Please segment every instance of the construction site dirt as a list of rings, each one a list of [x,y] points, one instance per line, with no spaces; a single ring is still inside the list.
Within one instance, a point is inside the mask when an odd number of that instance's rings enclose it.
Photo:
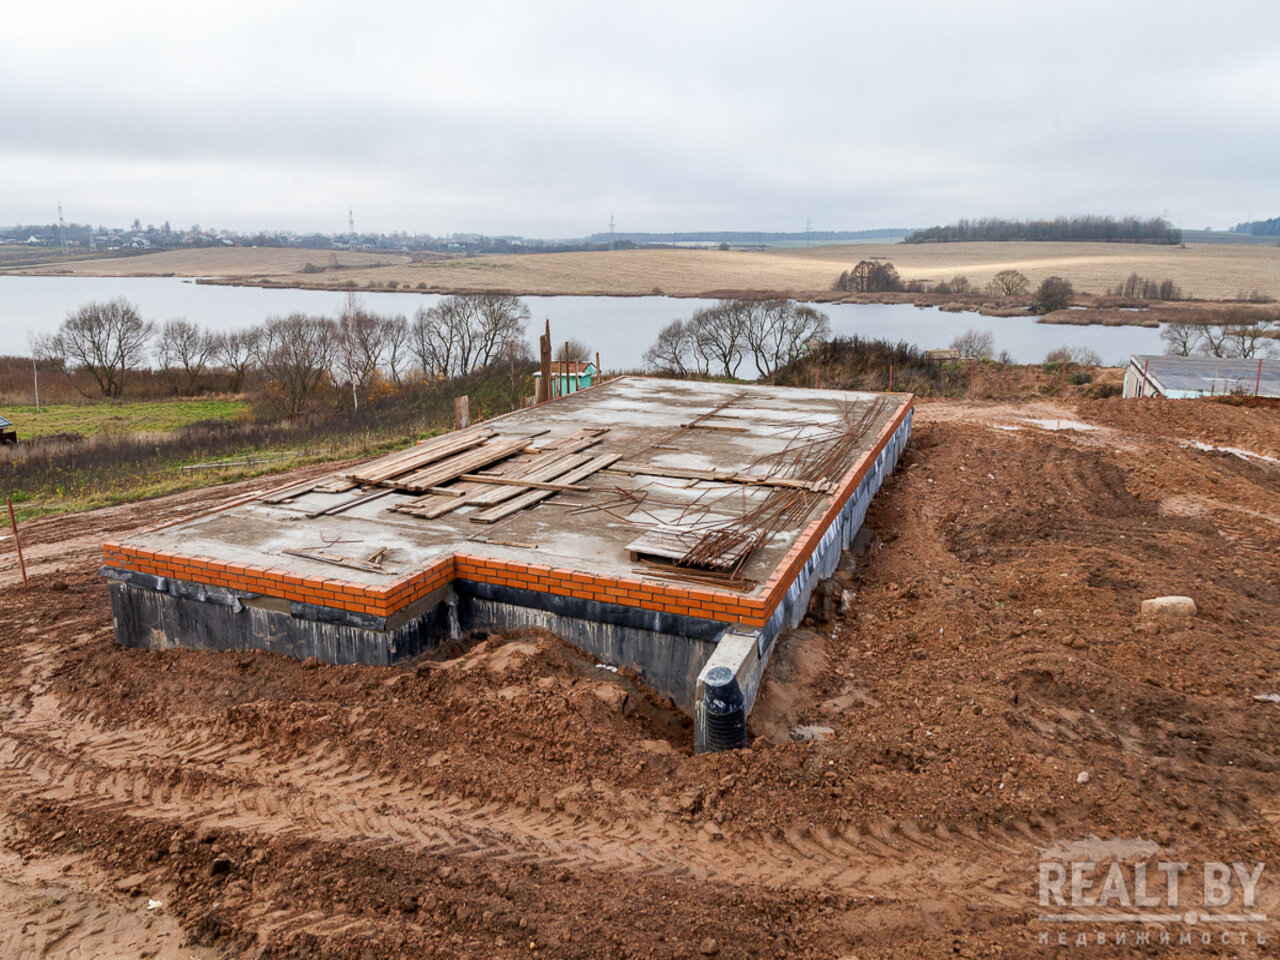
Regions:
[[[106,584],[97,576],[102,540],[276,485],[264,479],[24,525],[30,587],[25,588],[5,541],[0,584],[0,957],[700,958],[1150,955],[1164,933],[1178,956],[1265,956],[1278,932],[1269,919],[1227,926],[1174,920],[1143,924],[1151,947],[1117,923],[1066,928],[1066,948],[1038,897],[1039,862],[1072,848],[1103,864],[1143,855],[1166,861],[1266,864],[1255,912],[1280,916],[1280,701],[1280,537],[1280,408],[1216,402],[1106,399],[1063,404],[919,402],[911,444],[869,511],[861,556],[845,558],[835,584],[857,601],[782,638],[751,718],[749,749],[695,756],[689,719],[634,682],[543,633],[473,637],[434,658],[387,667],[335,666],[264,653],[129,649],[113,643]],[[1141,616],[1141,601],[1168,594],[1194,598],[1193,618]]]

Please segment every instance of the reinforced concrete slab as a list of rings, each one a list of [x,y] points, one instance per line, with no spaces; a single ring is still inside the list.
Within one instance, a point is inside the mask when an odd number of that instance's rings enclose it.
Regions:
[[[910,396],[625,377],[475,425],[505,438],[527,437],[534,448],[592,427],[606,430],[588,453],[618,455],[620,463],[581,482],[590,492],[550,492],[546,500],[495,523],[475,523],[477,508],[465,506],[431,521],[390,509],[415,497],[395,490],[334,515],[307,516],[355,500],[367,491],[309,492],[286,503],[236,500],[206,514],[104,544],[105,573],[111,580],[117,639],[131,645],[270,649],[343,661],[385,663],[426,650],[444,634],[484,622],[500,628],[521,622],[552,626],[607,662],[622,649],[627,663],[692,712],[698,676],[722,635],[756,635],[761,670],[776,632],[799,619],[814,576],[829,575],[839,549],[856,534],[871,496],[894,465],[909,433],[913,400]],[[654,526],[712,525],[741,518],[778,493],[779,487],[739,482],[742,475],[784,480],[823,454],[852,423],[862,431],[825,469],[820,492],[810,488],[741,567],[739,583],[634,558],[626,547]],[[383,550],[380,571],[335,566],[284,552],[293,549],[322,549],[356,559]],[[658,648],[689,638],[689,651],[664,651],[661,671],[645,660],[645,636]],[[193,627],[201,608],[170,610],[193,603],[219,606],[216,629]],[[671,476],[692,470],[740,475],[734,482]],[[622,643],[601,634],[602,628],[633,632]]]

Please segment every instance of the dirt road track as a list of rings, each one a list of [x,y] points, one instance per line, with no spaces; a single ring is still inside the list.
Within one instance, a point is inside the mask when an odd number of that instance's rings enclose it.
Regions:
[[[1274,412],[1097,403],[1075,407],[922,405],[911,450],[868,520],[884,539],[848,582],[859,598],[851,617],[798,634],[783,646],[755,718],[750,752],[694,758],[689,733],[664,706],[542,635],[491,638],[455,660],[384,669],[303,664],[268,655],[127,651],[112,644],[104,589],[94,575],[97,541],[119,524],[147,525],[268,484],[252,483],[30,524],[39,567],[32,590],[11,592],[0,612],[0,956],[210,956],[215,948],[246,956],[687,957],[1022,955],[1038,951],[1034,872],[1041,848],[1084,837],[1147,837],[1182,859],[1276,859],[1277,708],[1252,701],[1254,689],[1280,689],[1277,556],[1280,474],[1272,464],[1185,446],[1180,440],[1280,448],[1280,420]],[[1138,599],[1157,592],[1190,592],[1203,609],[1191,623],[1154,624],[1134,615]],[[790,743],[785,734],[801,722],[835,727],[826,742]],[[1031,420],[1084,421],[1098,430],[1043,429]]]

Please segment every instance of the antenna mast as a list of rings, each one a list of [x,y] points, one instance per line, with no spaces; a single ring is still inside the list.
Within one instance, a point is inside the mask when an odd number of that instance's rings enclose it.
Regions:
[[[349,231],[348,250],[354,249],[355,238],[354,229],[354,221],[352,209],[349,205],[348,215]]]
[[[68,252],[66,229],[60,199],[58,201],[58,214],[62,254],[65,256]]]
[[[615,221],[613,212],[611,210],[609,228],[610,242],[610,250],[616,249],[615,228]]]

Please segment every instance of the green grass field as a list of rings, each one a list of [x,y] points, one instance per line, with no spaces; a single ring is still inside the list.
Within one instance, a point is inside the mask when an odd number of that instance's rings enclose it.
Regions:
[[[157,432],[170,431],[198,421],[236,419],[248,415],[249,404],[238,400],[192,399],[151,402],[114,401],[44,405],[38,415],[34,406],[14,406],[0,407],[0,415],[11,421],[20,439],[29,439],[37,436],[67,432],[89,436],[105,432]]]

